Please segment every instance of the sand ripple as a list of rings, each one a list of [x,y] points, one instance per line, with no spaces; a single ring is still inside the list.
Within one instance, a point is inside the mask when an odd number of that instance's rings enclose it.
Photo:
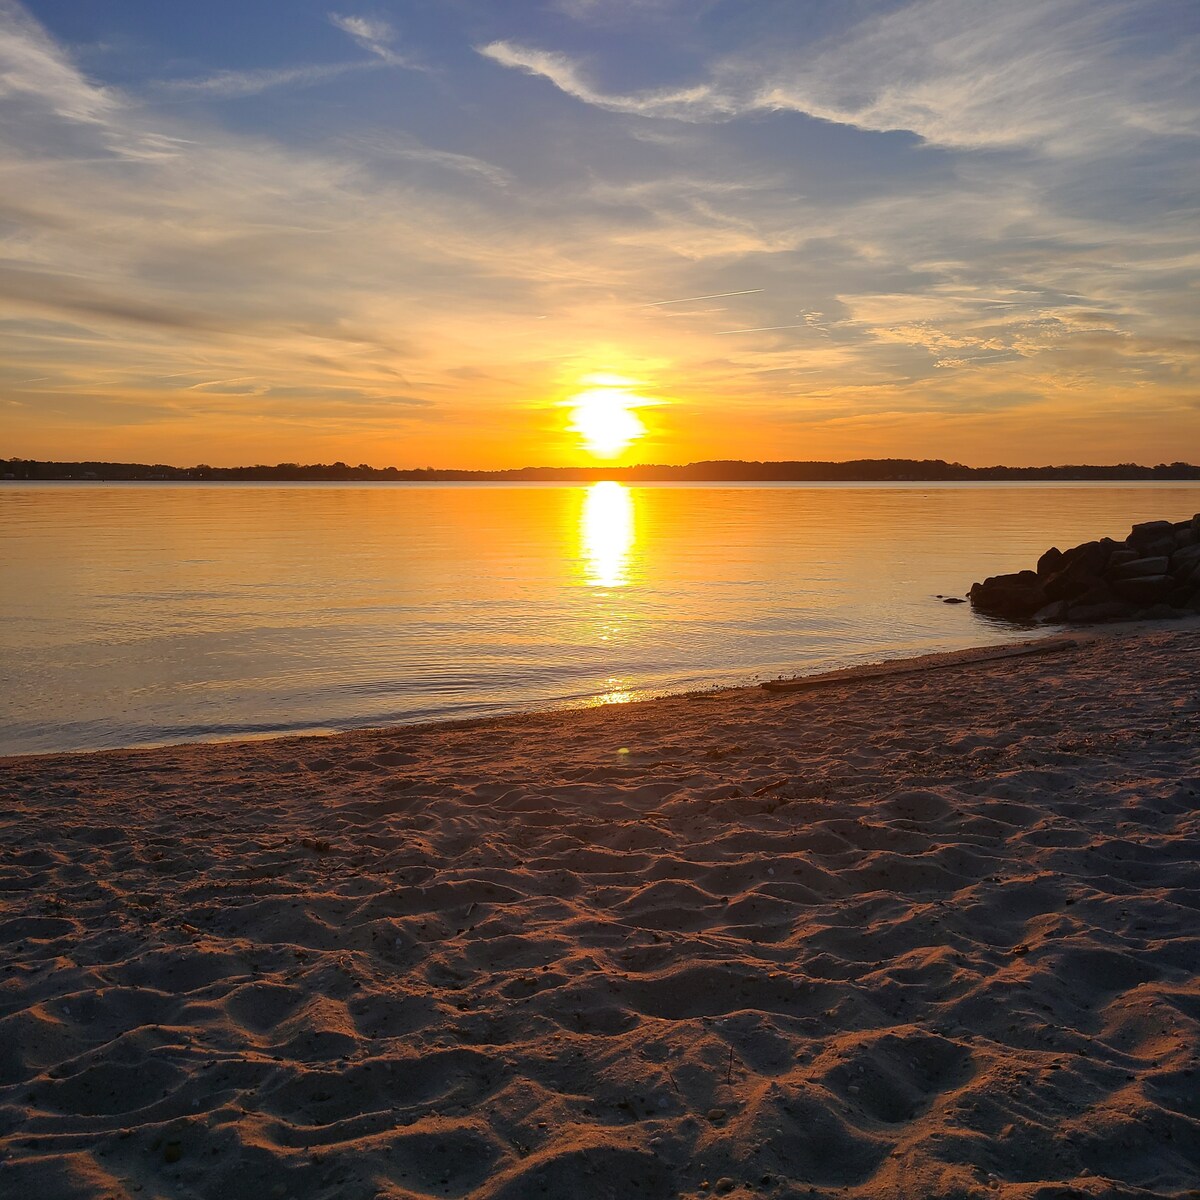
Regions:
[[[1,764],[4,811],[0,861],[0,1195],[7,1197],[393,1198],[702,1197],[1022,1198],[1200,1196],[1200,669],[1200,632],[1091,640],[1068,653],[776,695],[753,691],[592,711],[252,744],[17,760]]]

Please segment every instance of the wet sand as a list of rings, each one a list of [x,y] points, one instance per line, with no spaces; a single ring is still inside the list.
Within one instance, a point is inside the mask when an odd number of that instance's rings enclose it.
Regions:
[[[1200,628],[1192,626],[1086,639],[1059,652],[830,680],[792,692],[754,689],[596,709],[273,741],[1,760],[0,1196],[18,1198],[556,1198],[705,1197],[1200,1197]]]

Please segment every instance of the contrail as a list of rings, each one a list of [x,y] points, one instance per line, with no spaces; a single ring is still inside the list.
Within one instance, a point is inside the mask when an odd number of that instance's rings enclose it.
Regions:
[[[766,289],[758,288],[730,292],[664,300],[641,305],[641,307],[653,307],[718,298],[722,298],[763,292]]]
[[[802,328],[807,327],[807,323],[802,323],[769,327],[760,327],[722,331],[717,331],[717,335],[739,334],[744,333]]]

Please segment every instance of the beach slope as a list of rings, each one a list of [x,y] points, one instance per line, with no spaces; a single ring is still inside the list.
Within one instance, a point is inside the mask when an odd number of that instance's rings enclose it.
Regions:
[[[800,1197],[1060,1199],[1200,1196],[1200,630],[1189,628],[1087,639],[1055,653],[837,680],[796,691],[749,690],[581,711],[250,743],[1,761],[0,1196],[52,1198],[534,1198]]]

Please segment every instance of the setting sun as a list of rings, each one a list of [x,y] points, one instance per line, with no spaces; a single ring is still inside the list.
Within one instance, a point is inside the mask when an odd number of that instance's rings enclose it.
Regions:
[[[579,433],[585,447],[593,454],[604,457],[614,457],[647,432],[634,409],[648,402],[631,390],[633,381],[615,375],[599,374],[587,377],[584,382],[593,385],[570,397],[567,403],[572,407],[569,428]]]

